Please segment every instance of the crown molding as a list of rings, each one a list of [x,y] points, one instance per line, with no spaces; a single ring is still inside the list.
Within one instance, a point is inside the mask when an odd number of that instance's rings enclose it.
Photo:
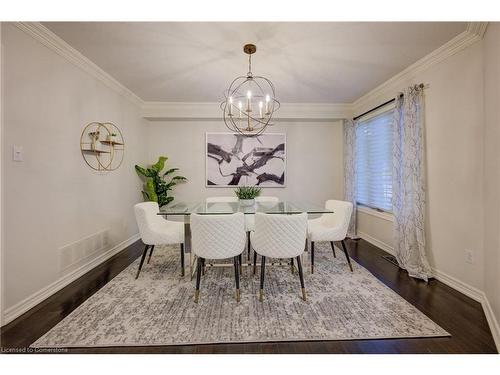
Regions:
[[[483,38],[487,28],[488,24],[488,22],[469,22],[467,26],[467,27],[466,31],[472,34],[474,34],[478,36],[482,39]]]
[[[356,113],[361,113],[374,103],[394,96],[405,84],[419,73],[424,71],[450,57],[482,39],[486,30],[488,22],[469,22],[467,29],[443,45],[422,58],[391,78],[362,96],[352,103],[353,108]]]
[[[278,120],[299,120],[326,121],[353,117],[355,113],[365,109],[374,102],[394,95],[405,83],[413,78],[419,73],[455,54],[483,38],[487,28],[488,22],[469,22],[465,31],[372,90],[362,96],[352,103],[282,103],[281,107],[274,117]],[[187,119],[198,120],[221,119],[221,113],[218,103],[210,103],[146,102],[107,73],[39,22],[18,22],[13,24],[55,52],[103,83],[116,92],[141,107],[143,117],[149,120],[172,120]]]
[[[110,75],[103,70],[94,63],[47,28],[38,22],[15,22],[14,25],[41,43],[90,75],[103,83],[108,87],[129,100],[138,105],[143,105],[143,100]]]
[[[144,102],[142,106],[142,116],[151,121],[194,120],[221,120],[222,114],[219,103],[209,103],[205,102],[201,103],[161,102]],[[353,113],[351,104],[292,103],[282,103],[280,109],[276,113],[274,117],[277,121],[294,120],[327,121],[347,118],[351,118]]]

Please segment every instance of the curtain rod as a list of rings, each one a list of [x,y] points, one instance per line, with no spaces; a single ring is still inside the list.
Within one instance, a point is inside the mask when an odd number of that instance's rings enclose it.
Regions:
[[[394,102],[396,99],[394,98],[392,99],[387,101],[363,113],[353,118],[353,121],[355,121],[360,118],[383,107],[389,104]],[[422,83],[419,84],[414,86],[415,89],[422,89],[426,86]],[[403,97],[404,95],[401,93],[399,96],[399,98]]]

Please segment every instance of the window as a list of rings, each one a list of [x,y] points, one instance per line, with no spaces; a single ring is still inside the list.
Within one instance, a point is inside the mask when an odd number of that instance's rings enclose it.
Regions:
[[[392,161],[393,110],[391,109],[368,119],[358,122],[356,129],[356,146],[355,165],[357,176],[357,201],[358,203],[369,207],[386,211],[392,212]]]

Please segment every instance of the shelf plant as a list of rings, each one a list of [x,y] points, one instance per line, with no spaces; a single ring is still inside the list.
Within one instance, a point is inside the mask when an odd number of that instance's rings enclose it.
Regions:
[[[171,175],[178,171],[180,168],[171,168],[167,170],[162,175],[161,172],[165,167],[165,163],[168,158],[164,156],[160,156],[157,162],[148,168],[145,168],[135,164],[135,169],[140,177],[142,177],[144,181],[144,189],[142,192],[145,201],[152,201],[157,202],[160,207],[161,207],[173,201],[174,197],[169,195],[169,193],[178,183],[187,181],[186,177],[177,175],[172,177]],[[170,176],[168,180],[166,178]]]
[[[117,134],[115,133],[111,133],[107,135],[107,141],[111,142],[115,142],[116,140]]]

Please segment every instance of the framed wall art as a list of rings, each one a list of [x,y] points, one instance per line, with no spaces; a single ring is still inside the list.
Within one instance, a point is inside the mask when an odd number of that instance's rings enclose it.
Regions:
[[[253,186],[268,187],[285,187],[286,175],[286,133],[264,133],[258,136],[250,137],[233,133],[206,133],[206,187],[215,187]]]

